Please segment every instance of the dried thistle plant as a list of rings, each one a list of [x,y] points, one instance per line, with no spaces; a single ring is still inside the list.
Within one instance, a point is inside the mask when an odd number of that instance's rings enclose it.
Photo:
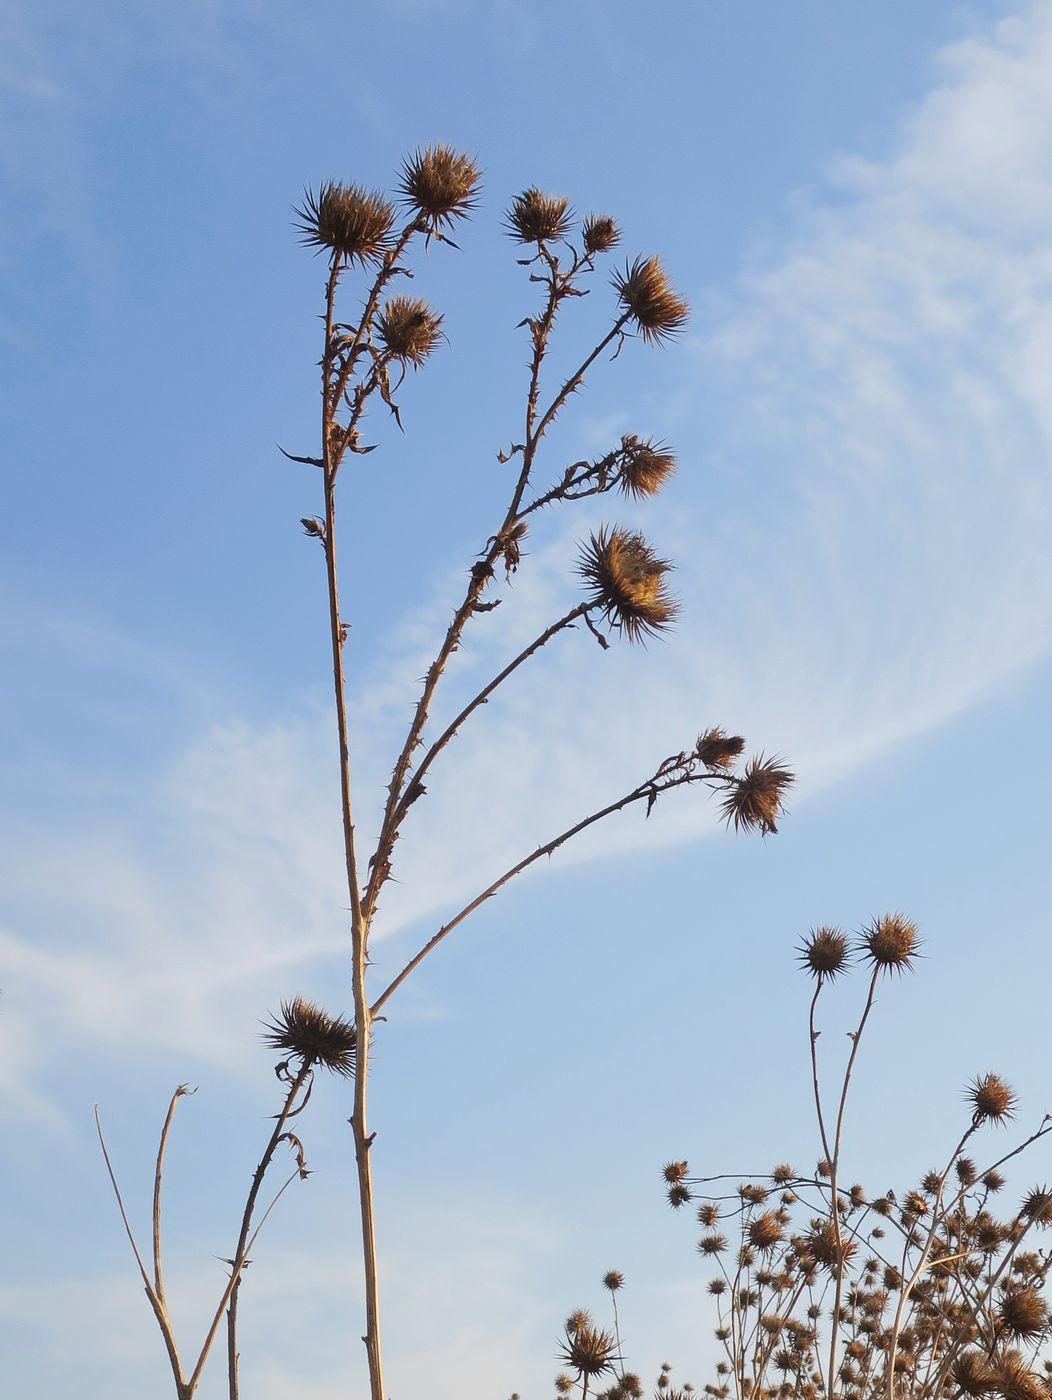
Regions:
[[[766,1178],[693,1177],[684,1161],[663,1168],[666,1196],[676,1210],[693,1204],[701,1230],[698,1253],[719,1268],[707,1286],[718,1312],[715,1334],[725,1356],[704,1391],[715,1400],[954,1400],[995,1395],[1005,1400],[1050,1400],[1052,1365],[1042,1354],[1052,1335],[1048,1297],[1052,1250],[1042,1245],[1052,1217],[1052,1190],[1035,1185],[1012,1208],[996,1210],[995,1198],[1006,1184],[1000,1169],[1052,1132],[1049,1114],[1015,1146],[995,1148],[985,1169],[974,1160],[980,1133],[1015,1119],[1017,1096],[1004,1078],[989,1072],[977,1075],[963,1090],[968,1120],[942,1166],[925,1173],[915,1187],[873,1195],[840,1179],[845,1111],[856,1058],[881,980],[912,971],[921,946],[916,925],[899,912],[875,919],[853,940],[829,925],[810,931],[797,950],[804,970],[814,981],[808,1026],[812,1063],[812,1089],[822,1154],[813,1173],[798,1173],[782,1162]],[[819,1088],[817,1009],[822,992],[854,967],[868,971],[866,995],[831,1112]]]
[[[514,877],[613,813],[641,803],[647,813],[670,790],[700,785],[720,794],[723,817],[737,830],[775,833],[792,775],[780,760],[754,756],[738,771],[745,740],[713,725],[692,744],[664,759],[635,787],[592,811],[495,876],[459,910],[452,911],[395,976],[378,990],[371,985],[369,952],[381,895],[393,872],[396,845],[415,805],[426,796],[430,769],[447,756],[457,735],[490,698],[559,634],[577,629],[607,648],[613,635],[639,644],[667,632],[679,613],[667,579],[672,567],[640,532],[614,524],[601,524],[583,544],[577,567],[585,597],[503,665],[440,733],[430,723],[434,698],[467,631],[494,612],[501,570],[506,586],[526,559],[524,544],[541,511],[615,492],[639,502],[662,491],[676,470],[675,454],[662,442],[628,433],[597,459],[556,466],[544,486],[549,428],[609,352],[614,360],[631,338],[656,347],[676,337],[689,312],[657,257],[637,257],[612,277],[614,293],[607,330],[576,358],[572,373],[549,383],[549,351],[559,315],[586,293],[599,259],[621,244],[621,232],[609,214],[592,213],[579,223],[568,198],[532,186],[513,198],[505,214],[505,228],[519,246],[539,303],[522,321],[529,347],[522,430],[497,459],[507,470],[506,499],[488,538],[466,568],[464,589],[429,667],[393,765],[376,843],[366,854],[355,831],[345,670],[351,611],[339,598],[337,485],[346,462],[377,447],[363,439],[367,409],[379,400],[402,428],[399,394],[410,368],[420,372],[444,342],[443,315],[422,298],[393,289],[413,274],[412,253],[434,241],[455,247],[449,235],[479,204],[480,172],[474,159],[443,144],[419,149],[403,161],[393,198],[358,184],[325,183],[295,210],[302,241],[327,257],[322,313],[320,445],[313,455],[284,455],[320,471],[321,508],[300,520],[306,536],[322,546],[332,662],[345,867],[350,909],[351,1013],[344,1020],[297,1000],[287,1002],[265,1032],[269,1044],[290,1057],[278,1067],[290,1088],[278,1128],[306,1105],[312,1073],[319,1066],[354,1082],[353,1131],[363,1244],[365,1329],[371,1400],[387,1400],[383,1372],[368,1086],[372,1040],[387,1003],[425,958]],[[571,1385],[587,1385],[616,1370],[620,1348],[616,1319],[612,1335],[586,1321],[567,1327],[562,1353]],[[227,1307],[229,1400],[237,1400],[236,1308],[256,1193],[282,1135],[276,1128],[254,1184],[220,1311]],[[180,1400],[192,1396],[216,1326],[188,1379],[178,1360],[158,1276],[147,1288],[170,1353]],[[637,1395],[638,1381],[620,1374],[618,1395]]]

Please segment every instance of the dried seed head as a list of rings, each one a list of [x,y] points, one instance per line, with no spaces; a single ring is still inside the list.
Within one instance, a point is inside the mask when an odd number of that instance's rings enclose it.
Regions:
[[[613,1293],[619,1290],[624,1285],[624,1276],[619,1270],[610,1270],[603,1277],[603,1286]]]
[[[555,1388],[558,1394],[564,1395],[572,1392],[574,1384],[573,1379],[564,1373],[561,1373],[555,1377]]]
[[[308,1067],[318,1064],[338,1075],[352,1077],[355,1073],[357,1057],[356,1029],[351,1023],[330,1015],[300,996],[282,1003],[280,1015],[268,1023],[263,1035],[264,1042],[271,1047],[297,1057]]]
[[[668,1187],[667,1196],[669,1203],[674,1209],[677,1209],[691,1200],[691,1194],[689,1188],[681,1183],[676,1183]]]
[[[962,1156],[955,1162],[955,1172],[961,1185],[967,1187],[973,1185],[977,1179],[977,1170],[973,1160]]]
[[[771,1252],[783,1239],[783,1228],[774,1212],[766,1211],[750,1220],[748,1228],[748,1237],[751,1245],[762,1252]]]
[[[631,315],[644,339],[647,343],[658,343],[678,333],[683,327],[688,317],[688,303],[673,292],[658,257],[653,256],[648,259],[638,258],[614,277],[614,285],[621,303]]]
[[[309,188],[305,192],[303,206],[296,208],[303,243],[319,248],[329,248],[346,264],[365,264],[379,259],[386,250],[394,217],[393,207],[378,191],[370,192],[357,185],[343,185],[330,181],[322,185],[316,196]]]
[[[456,220],[465,218],[476,208],[481,178],[480,170],[473,158],[440,144],[418,150],[402,164],[399,189],[404,201],[416,211],[433,231],[441,225],[453,226]]]
[[[1014,1117],[1017,1100],[1010,1086],[996,1074],[990,1073],[978,1077],[966,1088],[965,1097],[973,1106],[973,1118],[976,1123],[988,1122],[1003,1123]]]
[[[972,1397],[982,1397],[997,1388],[997,1376],[987,1357],[980,1351],[964,1351],[955,1360],[951,1369],[951,1375],[956,1386],[966,1395]]]
[[[639,499],[657,494],[676,468],[676,459],[672,453],[663,450],[663,444],[655,444],[652,439],[642,441],[634,435],[626,435],[622,440],[622,450],[618,485],[626,497]]]
[[[729,736],[719,727],[713,727],[700,734],[696,742],[695,754],[704,766],[711,770],[724,772],[729,770],[745,748],[745,739],[740,736]]]
[[[666,1182],[671,1183],[681,1181],[687,1176],[689,1169],[688,1162],[682,1161],[672,1161],[668,1163],[663,1167],[662,1172],[663,1177]]]
[[[876,918],[871,926],[863,929],[860,938],[859,951],[875,969],[890,973],[912,971],[914,957],[919,953],[920,943],[916,924],[899,912]]]
[[[1048,1309],[1041,1295],[1032,1287],[1006,1289],[1001,1298],[999,1310],[1002,1323],[1008,1333],[1017,1338],[1031,1338],[1044,1331],[1048,1323]]]
[[[658,558],[641,534],[614,527],[609,530],[601,526],[597,533],[591,535],[579,558],[577,572],[592,589],[591,602],[602,607],[611,626],[622,630],[630,642],[645,643],[646,638],[666,630],[675,618],[678,608],[668,590],[665,576],[672,567],[669,562]]]
[[[832,981],[849,967],[850,961],[848,938],[839,929],[823,925],[810,931],[799,948],[800,960],[813,977]]]
[[[538,244],[565,239],[572,228],[573,214],[566,197],[545,194],[535,187],[531,187],[514,198],[506,216],[506,224],[512,237],[525,244],[534,243]]]
[[[717,1255],[725,1251],[729,1245],[725,1235],[714,1233],[699,1238],[697,1245],[698,1252],[707,1257]]]
[[[625,1372],[620,1379],[620,1388],[624,1396],[628,1397],[628,1400],[640,1400],[644,1393],[644,1388],[639,1376],[634,1373]]]
[[[719,1218],[719,1211],[718,1206],[712,1201],[702,1203],[697,1210],[697,1218],[699,1223],[706,1228],[710,1228],[715,1225]]]
[[[1048,1389],[1040,1375],[1030,1369],[1019,1353],[1012,1351],[1001,1359],[997,1367],[997,1390],[1004,1400],[1048,1400]]]
[[[1022,1213],[1027,1220],[1042,1226],[1052,1225],[1052,1192],[1045,1186],[1032,1188],[1024,1200],[1022,1206]]]
[[[419,368],[444,337],[441,328],[443,317],[432,310],[425,300],[406,296],[396,296],[387,301],[377,321],[377,330],[384,348],[395,358]]]
[[[794,1173],[790,1163],[779,1163],[773,1169],[771,1175],[773,1182],[778,1185],[785,1185],[794,1179]]]
[[[592,1317],[585,1309],[575,1309],[568,1317],[564,1325],[564,1330],[570,1333],[592,1326]]]
[[[611,1333],[587,1324],[574,1330],[567,1328],[565,1341],[561,1346],[558,1359],[576,1371],[579,1377],[594,1377],[613,1370],[616,1358],[615,1339]]]
[[[768,759],[762,754],[749,760],[742,777],[734,780],[721,804],[721,813],[725,822],[733,824],[735,831],[757,829],[764,835],[777,832],[777,820],[782,814],[784,793],[795,780],[792,772],[782,765],[781,757],[775,756]]]
[[[607,215],[591,213],[584,222],[582,233],[585,252],[589,256],[609,251],[620,242],[620,233],[613,219]]]
[[[994,1169],[990,1169],[985,1173],[981,1179],[982,1184],[991,1194],[999,1192],[1005,1184],[1005,1180],[1001,1174]]]
[[[857,1243],[842,1233],[839,1250],[836,1241],[836,1235],[833,1224],[828,1221],[823,1221],[812,1228],[802,1241],[804,1255],[835,1273],[839,1262],[846,1266],[857,1251]]]

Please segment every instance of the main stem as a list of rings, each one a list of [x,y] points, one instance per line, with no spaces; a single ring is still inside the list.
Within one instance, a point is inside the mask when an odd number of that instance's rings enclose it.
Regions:
[[[378,1271],[371,1166],[371,1148],[374,1136],[367,1128],[367,1090],[372,1019],[366,991],[368,925],[363,916],[357,868],[351,801],[346,687],[343,656],[344,630],[339,607],[335,522],[335,483],[337,462],[333,460],[330,431],[336,405],[331,403],[333,307],[340,268],[335,257],[327,284],[325,349],[322,364],[322,437],[325,489],[325,553],[334,687],[338,733],[342,816],[346,873],[351,912],[353,1000],[357,1045],[354,1104],[351,1120],[358,1178],[366,1304],[366,1346],[369,1369],[371,1400],[384,1400],[379,1322]]]

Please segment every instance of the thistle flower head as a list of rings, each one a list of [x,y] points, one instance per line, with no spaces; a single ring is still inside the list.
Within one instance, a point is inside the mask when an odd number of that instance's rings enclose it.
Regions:
[[[590,256],[608,251],[620,242],[620,233],[613,219],[605,214],[592,213],[585,219],[582,230],[583,243],[586,254]]]
[[[565,1341],[561,1344],[558,1360],[578,1373],[579,1377],[595,1377],[614,1370],[616,1355],[615,1339],[611,1333],[589,1324],[574,1329],[566,1328]]]
[[[683,327],[688,317],[688,307],[686,301],[674,293],[658,257],[653,256],[647,259],[638,258],[621,272],[615,275],[613,283],[621,303],[630,314],[646,343],[659,343],[677,334]]]
[[[750,1220],[748,1228],[748,1238],[751,1245],[762,1252],[770,1252],[783,1239],[783,1229],[775,1213],[766,1211]]]
[[[676,469],[676,459],[672,453],[664,449],[664,445],[649,439],[642,441],[634,435],[626,435],[622,440],[622,450],[618,486],[626,497],[638,499],[656,495]]]
[[[481,174],[475,160],[442,144],[418,149],[403,161],[399,184],[399,191],[405,203],[414,209],[433,231],[441,225],[453,226],[456,220],[466,218],[476,208],[481,179]]]
[[[619,1290],[624,1285],[624,1276],[619,1270],[609,1270],[603,1277],[603,1284],[606,1289],[613,1293]]]
[[[997,1367],[997,1392],[1006,1400],[1047,1400],[1048,1390],[1041,1376],[1030,1368],[1019,1353],[1014,1351],[1001,1358]]]
[[[377,191],[370,192],[357,185],[343,185],[329,181],[324,183],[316,194],[308,188],[305,192],[303,205],[296,208],[303,243],[320,249],[329,248],[346,264],[363,264],[380,259],[387,248],[394,217],[393,206]]]
[[[300,996],[282,1003],[280,1014],[267,1024],[263,1037],[264,1042],[273,1048],[298,1058],[308,1067],[318,1064],[336,1074],[346,1077],[354,1077],[357,1059],[357,1040],[355,1027],[347,1021],[330,1015]]]
[[[1003,1123],[1014,1116],[1017,1103],[1016,1096],[1010,1086],[996,1074],[989,1073],[976,1077],[965,1090],[965,1098],[972,1106],[974,1120],[978,1123],[986,1122]]]
[[[600,527],[597,533],[591,535],[579,558],[577,572],[591,588],[591,602],[602,607],[611,626],[622,630],[630,642],[641,642],[667,629],[677,614],[678,608],[667,587],[666,576],[671,567],[668,561],[659,559],[641,534],[616,527]]]
[[[981,1351],[970,1350],[962,1352],[954,1361],[951,1370],[951,1374],[954,1384],[966,1395],[976,1399],[986,1395],[997,1388],[997,1376],[987,1357]]]
[[[1043,1332],[1048,1324],[1048,1309],[1040,1293],[1033,1286],[1007,1288],[1000,1299],[999,1310],[1001,1321],[1005,1329],[1011,1336],[1022,1339],[1034,1337]]]
[[[514,198],[506,214],[506,224],[510,235],[523,244],[539,244],[565,239],[569,233],[573,223],[573,212],[566,197],[546,194],[535,187],[531,187]]]
[[[1042,1226],[1052,1225],[1052,1193],[1047,1186],[1034,1187],[1027,1195],[1022,1204],[1022,1213],[1027,1220]]]
[[[800,960],[813,977],[831,981],[848,969],[850,962],[849,946],[847,936],[836,928],[823,925],[810,931],[799,948]]]
[[[728,736],[721,727],[713,727],[699,734],[695,747],[696,756],[706,768],[715,771],[726,772],[731,768],[744,749],[745,741],[742,736]]]
[[[742,777],[734,779],[721,804],[721,814],[725,822],[734,826],[735,831],[757,829],[764,835],[777,832],[777,820],[782,815],[784,794],[796,779],[777,755],[767,759],[762,753],[748,761]]]
[[[662,1170],[662,1175],[665,1181],[669,1183],[677,1182],[682,1180],[687,1176],[689,1169],[688,1164],[685,1160],[667,1162]]]
[[[860,937],[859,952],[876,969],[889,973],[912,971],[914,959],[918,954],[921,943],[916,924],[901,913],[894,913],[876,918],[873,923],[862,931]]]
[[[434,311],[424,300],[407,296],[396,296],[387,301],[376,323],[378,334],[385,349],[396,359],[419,368],[444,337],[441,328],[443,317]]]

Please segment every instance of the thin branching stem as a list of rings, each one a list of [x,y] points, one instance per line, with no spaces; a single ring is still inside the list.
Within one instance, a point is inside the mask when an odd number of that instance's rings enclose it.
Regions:
[[[374,1018],[398,988],[427,956],[436,947],[477,909],[509,882],[544,856],[550,856],[559,848],[596,823],[634,803],[650,799],[657,793],[695,782],[706,782],[726,785],[730,780],[725,775],[706,772],[680,773],[666,780],[649,779],[619,799],[576,823],[516,863],[490,884],[435,933],[403,968],[372,1005],[371,1014]]]

